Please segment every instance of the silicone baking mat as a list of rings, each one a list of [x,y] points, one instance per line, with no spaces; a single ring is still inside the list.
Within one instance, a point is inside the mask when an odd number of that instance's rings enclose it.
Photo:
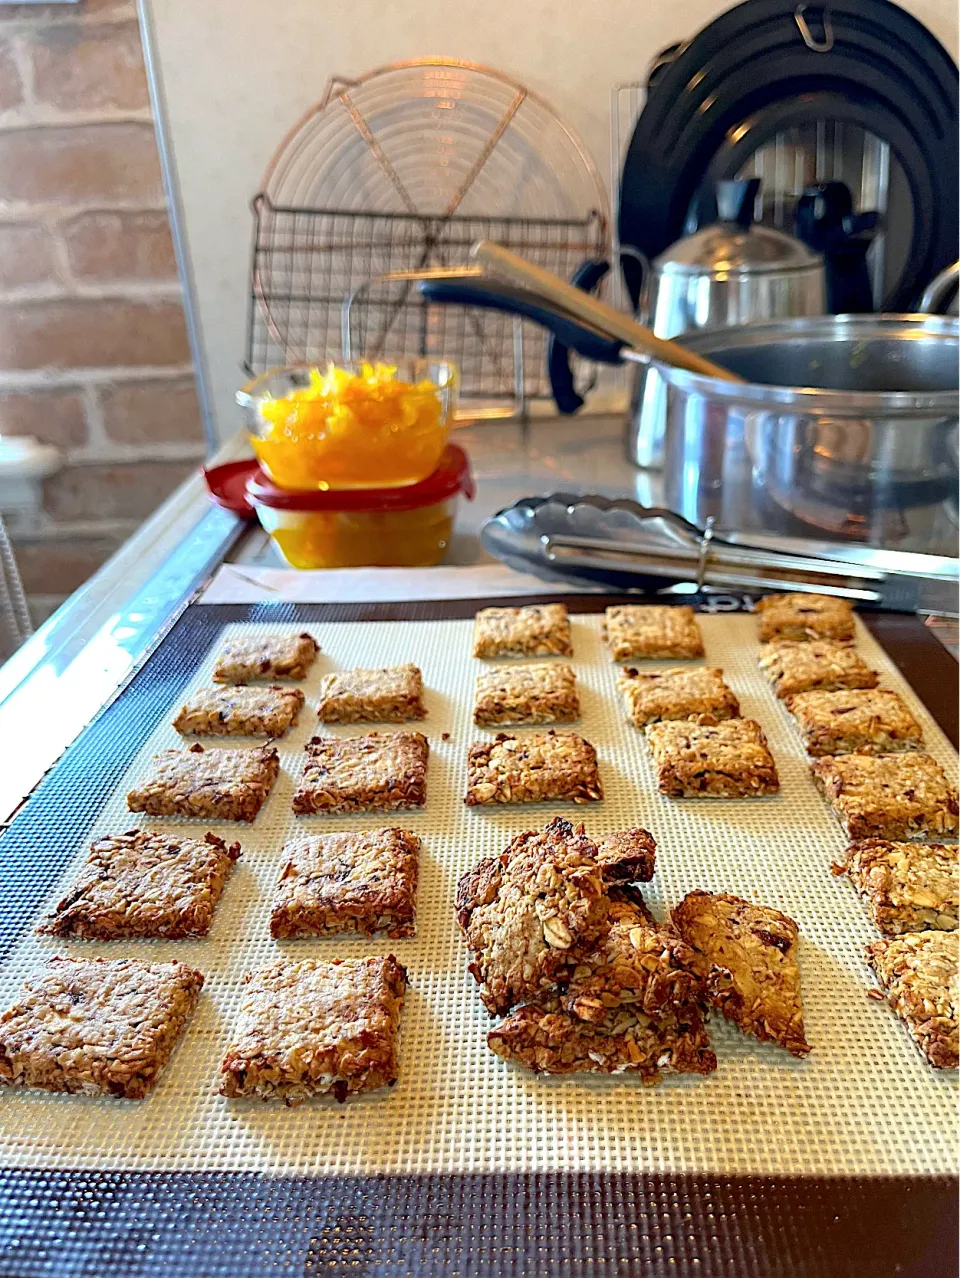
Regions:
[[[747,715],[761,721],[780,769],[782,792],[775,798],[742,801],[670,800],[659,796],[643,736],[624,722],[597,615],[573,616],[574,659],[584,710],[578,729],[598,750],[606,798],[599,804],[464,808],[466,746],[485,734],[471,725],[473,681],[482,664],[471,657],[471,621],[312,623],[323,652],[303,687],[308,701],[299,726],[280,742],[282,777],[253,826],[169,822],[130,816],[123,795],[158,750],[181,743],[169,723],[186,690],[207,685],[222,638],[291,628],[263,623],[207,628],[207,650],[190,654],[194,669],[187,682],[159,665],[143,714],[158,714],[159,724],[134,756],[102,761],[116,771],[109,800],[75,829],[58,874],[29,920],[33,924],[70,883],[91,837],[141,824],[148,828],[211,828],[242,843],[243,855],[225,891],[210,936],[194,942],[68,943],[20,934],[0,969],[0,999],[10,1002],[26,972],[53,953],[175,957],[199,967],[208,977],[201,1003],[156,1091],[143,1103],[21,1092],[0,1094],[0,1162],[17,1167],[151,1169],[198,1172],[224,1169],[318,1175],[589,1171],[716,1172],[727,1174],[876,1176],[949,1174],[956,1167],[956,1075],[930,1071],[889,1009],[866,996],[873,982],[861,954],[875,933],[850,885],[829,871],[845,840],[812,783],[793,723],[756,669],[755,619],[734,615],[700,615],[708,663],[722,666]],[[799,921],[809,1059],[798,1062],[776,1046],[758,1044],[717,1018],[710,1020],[719,1069],[710,1078],[671,1078],[649,1089],[629,1077],[540,1079],[500,1062],[484,1046],[489,1022],[469,977],[451,906],[457,877],[478,858],[498,853],[518,831],[540,827],[557,812],[583,821],[591,834],[639,824],[652,830],[659,843],[657,875],[645,895],[660,917],[691,888],[727,891],[779,907]],[[218,1097],[218,1067],[236,1014],[242,973],[282,955],[332,957],[393,951],[408,968],[410,985],[403,1023],[400,1079],[395,1088],[340,1104],[322,1098],[295,1109]],[[426,808],[394,817],[293,817],[289,803],[306,740],[319,730],[312,710],[321,676],[336,667],[390,665],[414,660],[425,673],[431,753]],[[267,926],[283,841],[300,832],[373,827],[396,819],[422,836],[418,936],[405,942],[350,939],[273,942]],[[886,687],[900,690],[922,722],[929,750],[955,773],[954,751],[893,664],[861,624],[857,642]],[[361,733],[358,726],[325,729],[340,736]]]

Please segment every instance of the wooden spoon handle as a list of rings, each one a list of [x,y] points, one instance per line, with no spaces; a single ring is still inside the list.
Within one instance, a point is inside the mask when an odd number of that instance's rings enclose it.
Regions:
[[[595,297],[588,294],[524,258],[493,242],[484,240],[472,246],[471,256],[499,276],[513,283],[532,289],[592,327],[596,328],[665,364],[726,381],[738,382],[743,380],[736,375],[689,350],[676,342],[659,338],[649,329]]]

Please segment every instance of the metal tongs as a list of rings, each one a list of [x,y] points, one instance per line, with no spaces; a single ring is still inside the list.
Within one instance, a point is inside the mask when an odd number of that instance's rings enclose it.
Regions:
[[[732,542],[715,534],[712,518],[702,529],[671,510],[659,507],[645,507],[629,499],[608,499],[597,496],[557,493],[548,497],[524,499],[486,522],[481,537],[486,549],[512,566],[553,578],[583,579],[655,591],[672,584],[688,583],[725,590],[779,590],[824,593],[879,607],[908,611],[956,612],[957,580],[956,561],[935,560],[936,567],[926,572],[915,562],[898,568],[772,549],[761,545]]]
[[[695,583],[698,589],[705,587],[775,589],[788,585],[793,591],[827,593],[861,602],[880,603],[881,594],[871,583],[882,584],[887,574],[861,565],[772,551],[756,546],[735,544],[714,535],[712,516],[702,530],[675,514],[660,508],[645,508],[644,518],[666,518],[676,526],[687,525],[689,548],[644,549],[631,542],[564,535],[541,535],[543,558],[559,568],[591,567],[608,571],[636,567],[642,574]]]

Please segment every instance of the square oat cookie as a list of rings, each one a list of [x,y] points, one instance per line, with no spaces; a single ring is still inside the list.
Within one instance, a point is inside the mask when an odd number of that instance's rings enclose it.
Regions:
[[[579,718],[580,708],[574,669],[567,664],[558,662],[495,667],[477,675],[474,723],[480,727],[515,724],[569,723]]]
[[[692,966],[705,982],[707,1001],[744,1032],[760,1040],[776,1042],[796,1056],[803,1057],[811,1050],[805,1039],[797,950],[799,933],[795,921],[772,907],[753,904],[736,896],[695,891],[688,894],[672,912],[673,923],[694,954]]]
[[[617,685],[625,706],[627,721],[638,727],[663,720],[686,720],[703,724],[711,724],[740,716],[739,700],[724,681],[722,669],[714,667],[677,668],[659,672],[644,673],[634,667],[626,666],[619,671]]]
[[[845,599],[810,593],[788,593],[767,595],[756,602],[754,610],[758,618],[758,636],[761,642],[780,640],[806,641],[824,638],[844,642],[852,642],[855,634],[854,617],[851,604]]]
[[[137,830],[101,838],[92,844],[85,865],[75,884],[37,931],[48,935],[109,941],[132,938],[180,939],[207,935],[223,888],[241,851],[239,843],[228,844],[210,832],[200,839]]]
[[[467,752],[468,784],[465,802],[467,806],[555,801],[571,801],[578,804],[602,800],[603,794],[594,747],[576,733],[551,731],[522,737],[499,733],[493,741],[472,744]]]
[[[515,1005],[554,990],[571,975],[578,963],[608,931],[609,903],[594,845],[585,835],[582,827],[557,817],[541,831],[519,834],[499,857],[483,859],[459,879],[456,892],[456,919],[472,957],[468,969],[480,987],[481,999],[491,1015],[503,1015]]]
[[[641,659],[695,659],[704,656],[703,640],[693,609],[689,606],[621,605],[606,608],[602,629],[603,637],[609,648],[614,661]]]
[[[564,604],[544,604],[515,608],[501,607],[482,609],[475,616],[473,651],[474,657],[487,659],[492,658],[530,656],[573,656],[569,615]]]
[[[274,896],[270,928],[273,938],[290,938],[358,933],[365,935],[385,934],[394,940],[416,934],[415,908],[420,840],[417,835],[396,827],[369,831],[310,836],[289,841],[283,848],[284,864]]]
[[[406,664],[394,668],[366,669],[360,668],[338,671],[322,678],[319,695],[318,718],[322,723],[397,722],[421,719],[426,715],[423,699],[423,683],[421,671],[415,665]]]
[[[835,875],[847,874],[865,903],[876,926],[887,936],[926,930],[957,931],[960,902],[960,869],[957,845],[901,842],[876,839],[859,840],[848,847],[842,859],[832,866]]]
[[[253,822],[274,785],[279,772],[279,758],[275,746],[264,746],[247,749],[205,749],[198,742],[184,750],[167,750],[154,757],[148,779],[128,792],[127,803],[130,810],[156,816],[175,816],[208,820]]]
[[[942,767],[927,753],[897,753],[877,756],[854,754],[816,759],[810,766],[814,781],[840,821],[851,840],[874,838],[901,840],[932,835],[956,835],[958,827],[958,796],[956,787],[949,783]]]
[[[927,931],[874,942],[867,947],[867,958],[887,996],[888,1001],[931,1066],[935,1068],[956,1068],[960,1062],[958,1055],[958,1008],[960,1001],[958,990],[958,932]]]
[[[213,678],[218,683],[244,683],[282,679],[301,680],[306,677],[320,650],[319,645],[309,633],[294,635],[271,635],[238,639],[226,642],[217,657]]]
[[[787,698],[786,707],[795,718],[806,749],[811,757],[851,754],[883,754],[922,749],[923,731],[901,696],[895,692],[877,689],[828,691],[814,690]]]
[[[666,721],[649,725],[646,734],[658,771],[658,787],[661,793],[673,797],[747,798],[773,794],[779,790],[778,773],[764,733],[757,721],[737,718],[712,725],[700,725],[683,721]]]
[[[221,1095],[233,1098],[252,1096],[265,1100],[281,1100],[292,1107],[317,1094],[331,1093],[341,1103],[350,1094],[392,1085],[398,1077],[398,1032],[407,983],[405,969],[391,956],[326,961],[307,959],[297,962],[279,960],[243,978],[242,1002],[233,1038],[221,1065]]]
[[[0,1016],[0,1085],[93,1095],[107,1095],[133,1100],[143,1099],[155,1086],[197,1004],[205,977],[198,971],[179,962],[151,963],[133,959],[79,959],[56,957],[25,981],[15,1003]]]
[[[351,738],[315,737],[306,747],[307,756],[300,782],[293,798],[293,810],[297,815],[399,810],[422,807],[426,801],[426,774],[429,749],[427,739],[419,732],[372,733]]]
[[[816,690],[828,691],[877,687],[879,673],[869,668],[853,645],[829,639],[815,639],[807,641],[787,640],[767,644],[761,647],[758,665],[771,684],[778,698],[784,699],[795,694]]]
[[[304,703],[304,694],[300,689],[277,686],[253,687],[233,685],[202,689],[190,696],[181,708],[172,726],[183,735],[209,735],[282,737],[297,720]]]

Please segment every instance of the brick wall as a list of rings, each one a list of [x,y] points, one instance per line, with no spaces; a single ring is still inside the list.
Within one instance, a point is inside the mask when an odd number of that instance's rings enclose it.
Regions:
[[[62,450],[65,468],[45,482],[43,508],[36,517],[18,517],[10,527],[34,618],[41,619],[89,576],[183,478],[203,453],[203,440],[133,0],[82,0],[78,5],[0,4],[0,433],[34,435]]]

